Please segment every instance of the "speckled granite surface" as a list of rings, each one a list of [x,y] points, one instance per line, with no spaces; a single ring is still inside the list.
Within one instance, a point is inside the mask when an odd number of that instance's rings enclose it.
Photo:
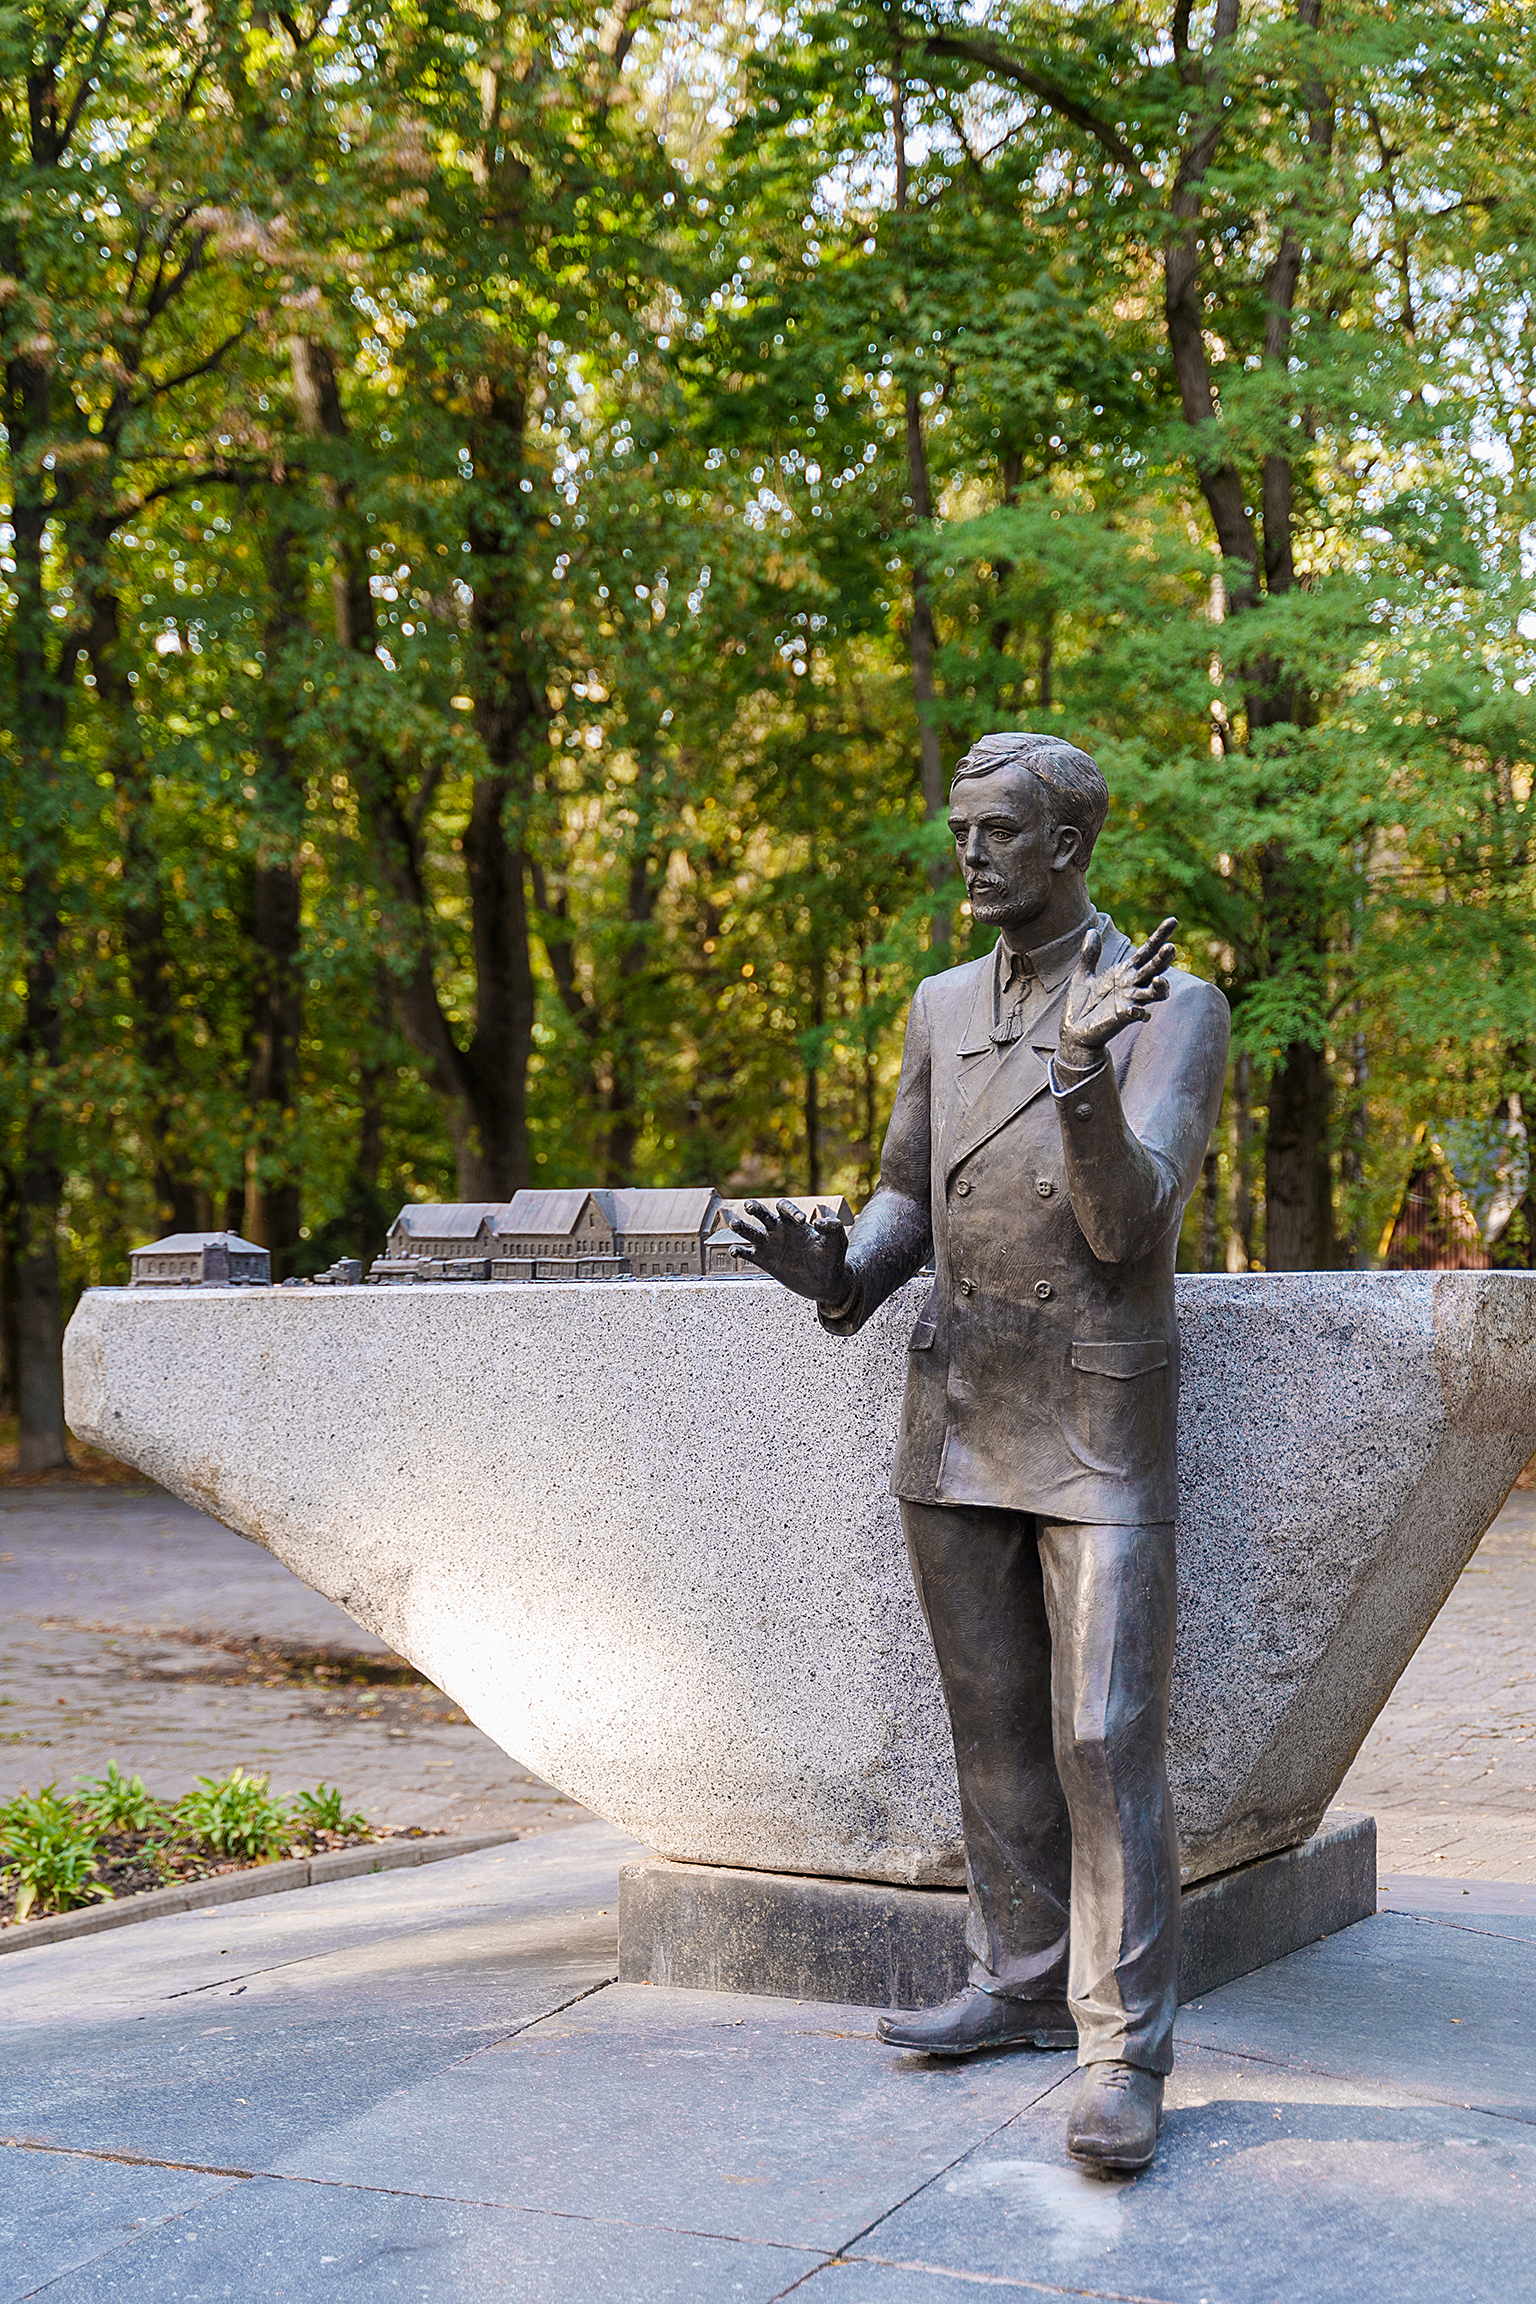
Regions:
[[[886,1483],[913,1304],[897,1298],[854,1340],[825,1337],[805,1306],[763,1281],[247,1292],[94,1291],[81,1301],[65,1349],[71,1427],[260,1542],[418,1665],[514,1757],[666,1856],[922,1884],[959,1880],[958,1810],[939,1690]],[[1182,1279],[1181,1606],[1172,1757],[1188,1876],[1202,1877],[1306,1836],[1536,1441],[1536,1277],[1336,1273]]]

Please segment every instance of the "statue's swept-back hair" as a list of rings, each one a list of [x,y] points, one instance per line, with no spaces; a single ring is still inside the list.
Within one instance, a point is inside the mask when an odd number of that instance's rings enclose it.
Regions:
[[[955,768],[952,784],[1010,767],[1026,769],[1050,795],[1054,822],[1074,827],[1080,838],[1079,862],[1085,869],[1108,811],[1109,793],[1103,774],[1089,755],[1060,737],[1026,731],[1008,731],[981,737]]]

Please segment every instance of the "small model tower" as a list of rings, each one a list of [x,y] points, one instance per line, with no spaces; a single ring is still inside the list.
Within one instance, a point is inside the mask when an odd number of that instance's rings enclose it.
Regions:
[[[130,1251],[131,1286],[165,1286],[204,1287],[270,1285],[270,1251],[227,1231],[175,1234]]]

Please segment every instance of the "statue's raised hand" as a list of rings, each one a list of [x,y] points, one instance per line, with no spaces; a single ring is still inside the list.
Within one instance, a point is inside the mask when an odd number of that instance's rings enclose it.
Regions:
[[[1170,991],[1166,972],[1176,957],[1170,937],[1177,924],[1176,916],[1166,918],[1145,943],[1108,968],[1100,967],[1104,938],[1096,925],[1086,933],[1069,988],[1057,1058],[1065,1067],[1086,1070],[1095,1067],[1109,1041],[1133,1022],[1146,1021],[1152,1002],[1166,999]]]
[[[756,1200],[748,1202],[746,1216],[736,1219],[732,1227],[743,1244],[734,1251],[741,1260],[770,1275],[796,1293],[821,1302],[837,1304],[848,1292],[844,1271],[847,1243],[845,1226],[827,1214],[810,1221],[786,1199],[778,1202],[776,1211]]]

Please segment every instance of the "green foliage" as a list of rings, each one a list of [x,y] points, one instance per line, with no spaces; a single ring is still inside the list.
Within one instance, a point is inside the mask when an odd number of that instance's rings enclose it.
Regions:
[[[616,17],[606,5],[381,8],[258,19],[174,2],[96,21],[25,6],[0,25],[0,354],[8,381],[0,647],[0,1233],[9,1260],[56,1256],[63,1290],[122,1277],[128,1245],[174,1227],[229,1222],[272,1244],[279,1275],[375,1253],[400,1201],[593,1179],[870,1191],[913,983],[973,947],[919,751],[926,726],[945,767],[984,728],[1044,726],[1089,744],[1115,792],[1093,886],[1131,929],[1177,910],[1185,957],[1232,999],[1237,1062],[1191,1256],[1241,1264],[1269,1256],[1266,1189],[1286,1160],[1286,1086],[1313,1051],[1333,1258],[1374,1253],[1421,1122],[1499,1128],[1536,1089],[1531,803],[1536,614],[1528,565],[1536,388],[1536,134],[1529,43],[1510,8],[1327,0],[1316,29],[1282,0],[1248,0],[1222,43],[1207,9],[1174,55],[1166,9],[1011,0],[978,16],[942,3]]]
[[[96,1880],[100,1851],[98,1826],[51,1783],[33,1796],[23,1792],[0,1808],[0,1879],[13,1888],[17,1920],[25,1920],[34,1909],[41,1913],[68,1911],[93,1899],[111,1900],[111,1893]]]
[[[350,1836],[367,1831],[368,1823],[365,1813],[345,1811],[341,1791],[322,1782],[312,1790],[301,1791],[296,1797],[293,1809],[294,1821],[304,1828]]]
[[[114,1759],[110,1760],[103,1778],[84,1783],[76,1801],[83,1815],[101,1831],[145,1832],[162,1823],[167,1813],[164,1803],[149,1793],[138,1774],[124,1779]]]
[[[288,1845],[294,1828],[294,1816],[286,1804],[270,1797],[268,1776],[251,1775],[237,1766],[227,1778],[200,1777],[196,1788],[175,1804],[170,1816],[182,1834],[210,1853],[255,1862],[269,1857]]]
[[[17,1918],[70,1909],[94,1899],[113,1900],[113,1893],[97,1877],[108,1856],[109,1835],[139,1840],[128,1860],[168,1881],[209,1856],[259,1863],[281,1853],[296,1839],[324,1832],[354,1837],[370,1830],[365,1813],[345,1809],[340,1789],[322,1783],[285,1803],[270,1796],[269,1779],[236,1768],[225,1779],[200,1778],[196,1789],[172,1806],[148,1792],[138,1774],[125,1778],[113,1761],[102,1778],[85,1784],[73,1798],[51,1783],[32,1796],[24,1792],[0,1808],[0,1883],[14,1892]]]

